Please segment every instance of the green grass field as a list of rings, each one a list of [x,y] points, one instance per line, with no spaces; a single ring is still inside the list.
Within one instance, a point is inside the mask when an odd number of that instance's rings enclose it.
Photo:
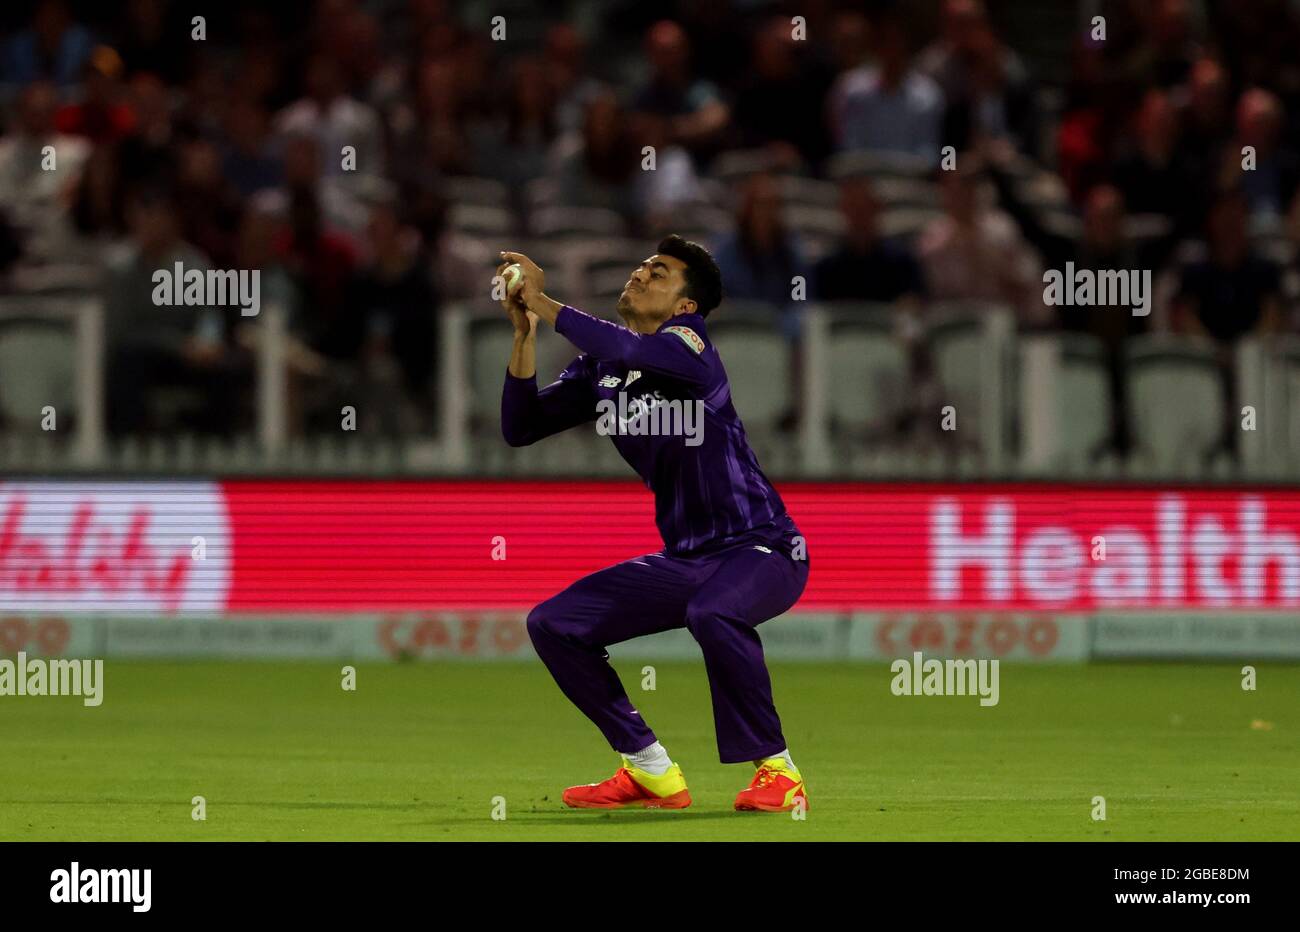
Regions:
[[[0,698],[0,840],[579,839],[990,839],[1201,840],[1300,839],[1300,666],[1260,665],[1258,691],[1242,691],[1238,664],[1106,665],[1055,668],[1002,665],[1000,706],[982,709],[974,697],[894,697],[887,666],[773,664],[776,695],[791,750],[809,782],[810,809],[804,822],[782,814],[732,812],[731,803],[753,768],[717,763],[706,678],[701,664],[657,664],[657,691],[640,692],[639,664],[618,664],[635,701],[687,775],[695,805],[684,811],[570,811],[558,802],[563,786],[605,778],[618,764],[594,728],[568,705],[539,663],[360,665],[355,693],[340,689],[340,663],[169,663],[109,661],[102,707],[86,709],[77,698]],[[191,820],[191,797],[207,798],[207,821]],[[1106,798],[1107,821],[1091,820],[1091,799]],[[506,820],[490,818],[495,796],[506,798]]]

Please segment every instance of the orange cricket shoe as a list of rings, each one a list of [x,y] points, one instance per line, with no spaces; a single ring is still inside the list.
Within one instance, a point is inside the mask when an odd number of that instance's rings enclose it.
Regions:
[[[792,811],[801,799],[804,812],[809,808],[805,786],[799,771],[786,762],[784,758],[772,758],[761,762],[749,787],[739,793],[735,800],[734,808],[739,811],[757,810],[775,812]]]
[[[568,807],[609,809],[637,806],[648,808],[679,809],[689,807],[691,800],[681,768],[674,762],[663,775],[654,775],[625,762],[624,766],[604,782],[569,787],[562,793],[562,800]]]

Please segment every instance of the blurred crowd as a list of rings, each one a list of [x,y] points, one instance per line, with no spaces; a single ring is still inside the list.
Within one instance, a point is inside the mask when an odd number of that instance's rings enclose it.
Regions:
[[[1244,335],[1297,329],[1295,245],[1300,239],[1300,19],[1286,0],[1148,0],[1063,4],[1069,80],[1051,87],[1007,41],[1000,12],[975,0],[893,3],[794,2],[460,4],[431,0],[324,0],[267,5],[235,0],[212,12],[169,0],[131,0],[113,5],[41,0],[10,10],[0,42],[0,273],[8,292],[75,285],[96,289],[106,300],[110,428],[123,433],[186,427],[226,434],[250,429],[258,333],[233,308],[155,308],[151,272],[170,267],[262,270],[263,303],[278,299],[289,310],[294,430],[337,429],[339,403],[358,405],[364,430],[404,433],[433,429],[437,397],[438,315],[451,301],[486,299],[496,250],[575,231],[556,226],[553,208],[586,210],[592,237],[646,238],[674,229],[707,239],[722,266],[727,297],[772,304],[790,341],[799,341],[801,299],[882,303],[924,321],[934,306],[985,301],[1012,308],[1021,327],[1084,331],[1103,341],[1118,372],[1124,340],[1148,329],[1201,333],[1226,351]],[[1160,286],[1149,318],[1107,308],[1049,307],[1043,301],[1043,271],[1072,262],[1080,269],[1152,269]],[[1127,446],[1121,404],[1112,445]],[[205,15],[205,37],[196,40],[192,15]],[[505,40],[493,39],[495,14],[504,16]],[[58,169],[42,166],[49,145]],[[1090,17],[1106,17],[1101,38]]]

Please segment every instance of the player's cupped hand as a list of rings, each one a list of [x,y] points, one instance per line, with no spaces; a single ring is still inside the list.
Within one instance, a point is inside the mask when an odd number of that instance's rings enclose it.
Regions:
[[[512,293],[507,293],[503,296],[501,304],[504,308],[517,336],[524,336],[535,335],[539,318],[537,314],[528,310],[525,297],[525,289],[522,285]],[[497,270],[498,277],[504,274],[504,268],[513,263],[505,262],[500,265]]]
[[[507,264],[514,263],[519,264],[524,274],[525,286],[531,285],[534,293],[539,294],[545,290],[545,273],[535,262],[522,253],[503,251],[500,255]]]

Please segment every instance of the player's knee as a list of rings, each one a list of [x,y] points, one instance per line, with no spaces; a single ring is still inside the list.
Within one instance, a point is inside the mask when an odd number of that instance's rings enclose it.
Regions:
[[[688,608],[686,616],[686,626],[698,643],[704,646],[725,641],[731,637],[735,627],[730,620],[717,611],[701,607]]]
[[[539,637],[545,637],[552,634],[551,625],[554,615],[551,609],[551,604],[549,600],[534,607],[529,613],[526,620],[526,628],[530,637],[535,643]]]

